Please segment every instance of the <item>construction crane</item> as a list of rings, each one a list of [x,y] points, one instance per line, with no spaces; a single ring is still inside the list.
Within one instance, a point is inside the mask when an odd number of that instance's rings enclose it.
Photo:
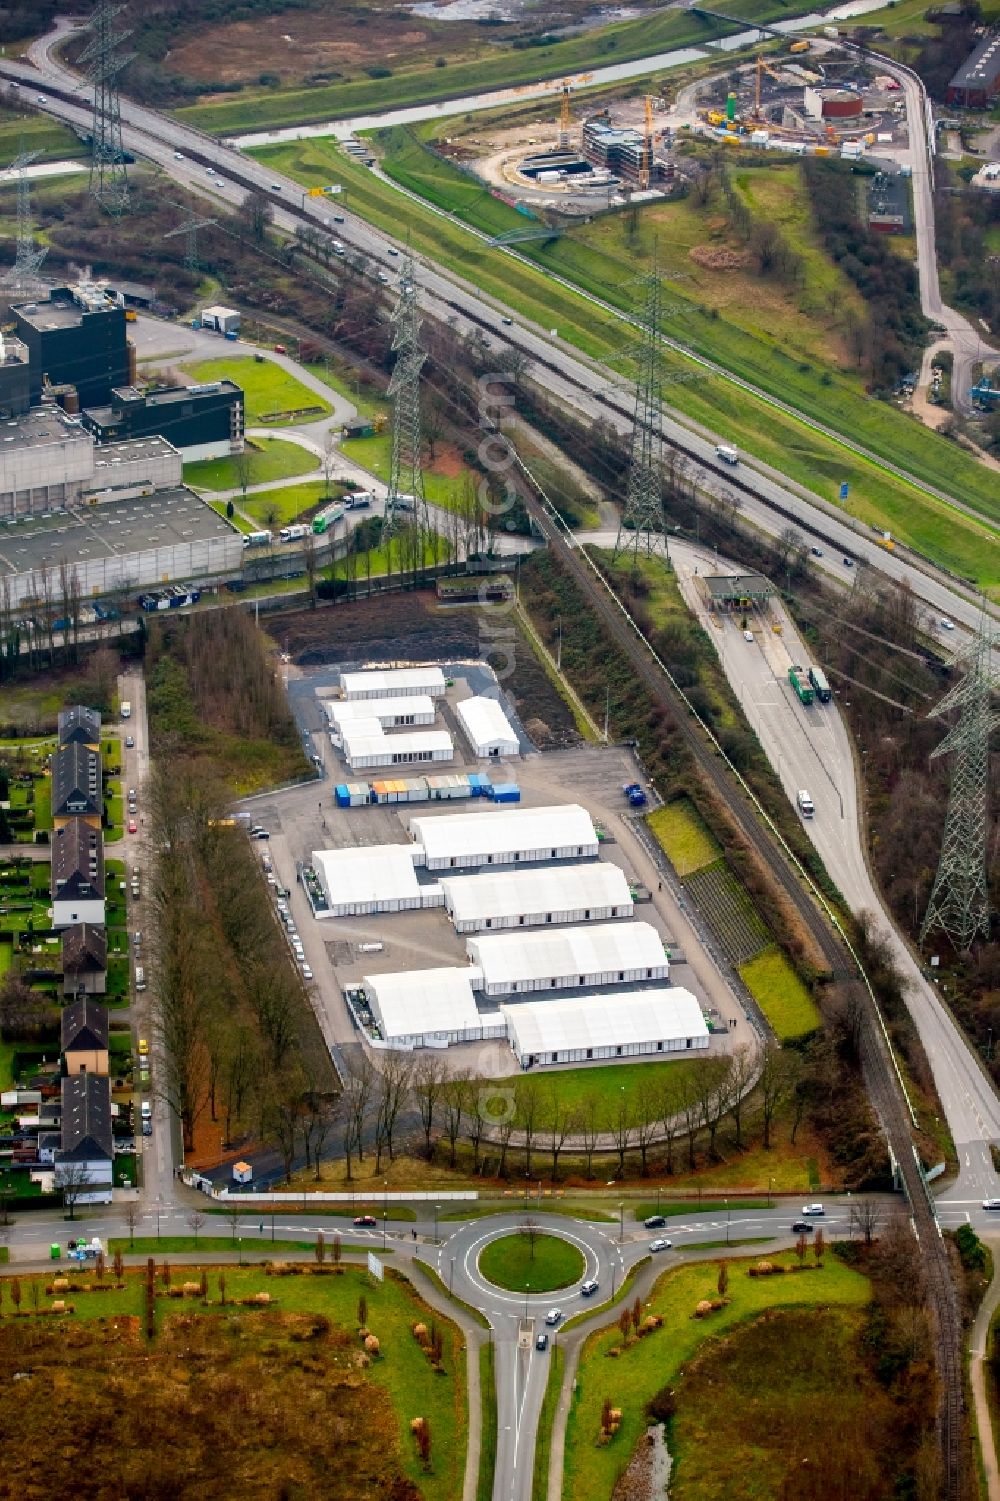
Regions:
[[[645,96],[644,102],[645,128],[642,160],[639,176],[639,188],[643,191],[647,190],[650,185],[654,152],[653,101],[652,96]]]
[[[570,86],[567,82],[562,85],[562,96],[560,110],[558,144],[560,152],[569,150],[570,140],[571,119],[570,112]]]
[[[767,63],[762,55],[758,55],[756,60],[755,75],[754,107],[753,118],[758,121],[761,117],[761,102],[762,80],[763,73],[767,72],[769,76],[778,82],[782,82],[780,75]]]

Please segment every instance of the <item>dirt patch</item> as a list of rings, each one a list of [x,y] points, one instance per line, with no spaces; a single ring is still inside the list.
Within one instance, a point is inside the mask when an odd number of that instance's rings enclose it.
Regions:
[[[711,271],[740,271],[748,269],[753,263],[751,252],[735,250],[727,246],[697,245],[690,248],[689,257],[700,266]]]
[[[437,442],[434,448],[434,458],[429,466],[430,472],[442,477],[455,478],[467,470],[457,446],[453,444]]]

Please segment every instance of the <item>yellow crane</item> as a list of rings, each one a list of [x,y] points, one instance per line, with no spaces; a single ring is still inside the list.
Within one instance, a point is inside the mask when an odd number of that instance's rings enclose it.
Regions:
[[[777,82],[782,82],[780,75],[767,63],[762,55],[758,55],[756,60],[755,75],[754,105],[753,118],[758,121],[761,117],[761,101],[762,79],[764,71]]]
[[[649,188],[653,163],[654,149],[653,103],[652,96],[644,96],[645,127],[642,162],[639,177],[639,190],[645,190]]]

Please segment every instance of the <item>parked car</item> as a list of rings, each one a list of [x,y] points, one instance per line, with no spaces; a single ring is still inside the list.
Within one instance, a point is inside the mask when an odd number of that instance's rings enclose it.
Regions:
[[[648,1229],[664,1228],[666,1224],[666,1217],[660,1214],[656,1214],[648,1217],[644,1220],[644,1227]]]
[[[544,1351],[548,1349],[549,1337],[547,1333],[543,1331],[539,1333],[539,1334],[536,1340],[536,1349],[539,1351]]]
[[[137,833],[137,823],[135,818],[130,818],[128,824],[128,833],[133,835]]]
[[[142,1132],[143,1136],[151,1136],[153,1133],[152,1120],[144,1120],[142,1123]]]
[[[373,1228],[377,1227],[377,1222],[374,1216],[365,1214],[354,1217],[353,1223],[355,1227],[360,1227]]]
[[[127,735],[125,739],[125,745],[128,750],[134,748],[135,743],[133,735]]]
[[[743,630],[743,636],[744,640],[748,642],[753,643],[754,639],[753,633],[749,629]]]
[[[301,971],[304,979],[310,981],[314,978],[312,969],[308,963],[303,962],[301,965]]]
[[[141,1036],[138,1040],[138,1052],[141,1057],[149,1053],[149,1047],[148,1040]]]
[[[657,1252],[672,1248],[672,1241],[666,1238],[657,1238],[650,1242],[649,1249],[652,1252]]]

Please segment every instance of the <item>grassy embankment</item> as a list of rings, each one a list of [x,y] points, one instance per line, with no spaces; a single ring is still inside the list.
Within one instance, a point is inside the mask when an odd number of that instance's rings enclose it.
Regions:
[[[244,391],[246,427],[250,428],[264,424],[270,427],[297,425],[318,420],[331,412],[331,406],[323,397],[308,388],[280,366],[269,360],[257,361],[248,355],[202,361],[186,368],[198,383],[206,383],[227,379],[239,385]],[[305,415],[293,415],[305,409]]]
[[[5,1279],[7,1317],[0,1328],[5,1364],[34,1373],[45,1390],[44,1421],[52,1448],[46,1467],[52,1494],[72,1494],[70,1435],[79,1435],[77,1368],[86,1367],[94,1377],[91,1399],[96,1436],[90,1453],[107,1480],[118,1475],[121,1495],[145,1490],[134,1467],[148,1451],[169,1471],[176,1494],[272,1494],[286,1484],[311,1495],[323,1489],[333,1435],[345,1471],[364,1494],[390,1494],[400,1474],[428,1501],[449,1501],[461,1491],[468,1420],[464,1344],[458,1328],[436,1313],[432,1319],[443,1335],[442,1377],[410,1332],[415,1321],[432,1322],[429,1308],[390,1269],[380,1285],[356,1267],[325,1275],[269,1277],[263,1268],[225,1267],[225,1305],[221,1302],[218,1268],[208,1271],[209,1297],[172,1298],[157,1275],[154,1336],[142,1337],[144,1273],[127,1271],[123,1287],[88,1293],[73,1285],[63,1296],[76,1310],[61,1317],[39,1318],[31,1310],[52,1304],[49,1276],[19,1279],[21,1315],[11,1316],[13,1279]],[[5,1473],[13,1490],[27,1490],[38,1451],[15,1387],[8,1386],[0,1407],[5,1433],[18,1436],[5,1447]],[[432,1434],[430,1461],[421,1463],[409,1426],[416,1415],[426,1418]],[[360,1364],[359,1298],[366,1300],[365,1325],[379,1340],[380,1352]],[[242,1391],[248,1417],[238,1422],[219,1392]],[[239,1299],[269,1293],[271,1307],[239,1306]],[[175,1285],[200,1274],[187,1266],[174,1276]],[[175,1404],[183,1404],[187,1422],[174,1421]],[[90,1267],[78,1281],[94,1284]],[[322,1403],[323,1421],[316,1423],[317,1401]]]
[[[667,9],[545,45],[509,50],[494,46],[484,47],[482,55],[437,67],[426,58],[414,69],[394,70],[389,78],[364,78],[303,89],[246,91],[235,98],[183,107],[175,111],[180,120],[210,132],[225,134],[384,110],[401,105],[446,100],[508,86],[528,84],[612,63],[620,63],[725,35],[738,29],[697,17],[690,12]],[[805,4],[782,5],[769,0],[732,0],[726,14],[758,21],[806,10]]]
[[[849,483],[847,509],[861,521],[880,525],[957,573],[977,578],[991,590],[1000,589],[1000,567],[984,544],[991,529],[837,444],[719,377],[672,386],[670,403],[692,420],[725,434],[739,446],[834,502],[842,482]],[[486,245],[459,224],[411,201],[406,215],[415,251],[429,256],[544,328],[558,327],[560,337],[598,359],[620,356],[622,332],[620,319],[542,273],[547,269],[586,281],[607,300],[626,308],[630,294],[619,275],[620,259],[568,238],[533,249],[537,268]],[[989,476],[971,458],[888,406],[864,400],[844,377],[815,369],[778,346],[757,341],[694,307],[678,324],[678,335],[767,389],[787,397],[798,385],[820,421],[844,425],[852,435],[986,513],[1000,509]],[[399,202],[393,190],[323,139],[258,149],[253,154],[308,186],[328,181],[333,171],[346,186],[348,207],[391,234],[399,231]],[[400,132],[405,146],[388,157],[387,168],[409,178],[425,193],[431,192],[488,234],[523,225],[521,217]],[[690,367],[681,355],[667,358],[666,378]],[[685,301],[684,283],[668,289],[671,300]],[[423,177],[421,182],[407,156],[416,150]]]
[[[320,463],[317,456],[299,445],[282,439],[262,437],[248,440],[249,459],[248,487],[309,473],[315,471]],[[184,481],[195,489],[209,491],[240,490],[243,480],[238,462],[232,457],[223,458],[197,461],[184,466]]]
[[[740,967],[740,976],[760,1006],[779,1040],[783,1042],[800,1038],[816,1030],[821,1024],[820,1013],[805,985],[779,949],[771,947]]]
[[[769,1277],[749,1278],[747,1261],[731,1260],[726,1306],[702,1319],[692,1317],[699,1301],[717,1298],[717,1268],[713,1263],[676,1268],[659,1279],[642,1309],[663,1319],[662,1327],[625,1347],[617,1323],[590,1336],[581,1353],[574,1400],[567,1425],[563,1493],[575,1501],[605,1501],[647,1427],[646,1406],[657,1394],[670,1386],[707,1341],[718,1339],[749,1319],[785,1308],[843,1307],[858,1310],[869,1301],[869,1284],[866,1278],[828,1255],[821,1268]],[[608,1443],[600,1444],[602,1404],[606,1398],[623,1412],[620,1429]],[[794,1254],[771,1257],[774,1264],[796,1265]],[[617,1358],[609,1359],[609,1350],[619,1349]]]
[[[69,160],[85,161],[87,149],[72,130],[41,114],[20,114],[8,109],[0,109],[0,161],[6,163],[17,157],[22,151],[35,153],[36,162],[45,162]]]

